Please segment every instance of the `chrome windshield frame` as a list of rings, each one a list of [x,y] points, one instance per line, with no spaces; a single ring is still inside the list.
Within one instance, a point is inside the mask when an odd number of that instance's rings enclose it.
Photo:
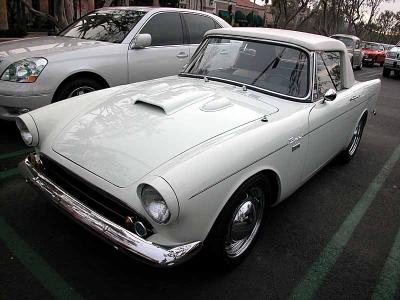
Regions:
[[[190,61],[184,70],[179,74],[180,76],[195,77],[200,77],[198,76],[206,77],[211,80],[229,83],[239,86],[246,86],[246,87],[269,95],[278,97],[297,102],[307,103],[312,102],[313,76],[313,61],[312,52],[305,48],[301,46],[295,44],[277,41],[266,39],[255,38],[236,35],[232,35],[210,34],[205,37],[195,52]],[[206,46],[209,38],[222,38],[246,41],[251,41],[256,42],[267,43],[280,46],[288,46],[306,53],[308,61],[308,94],[304,97],[296,97],[276,92],[269,90],[253,85],[245,83],[222,78],[209,76],[204,76],[187,72],[185,71],[189,70],[197,59],[199,54]]]

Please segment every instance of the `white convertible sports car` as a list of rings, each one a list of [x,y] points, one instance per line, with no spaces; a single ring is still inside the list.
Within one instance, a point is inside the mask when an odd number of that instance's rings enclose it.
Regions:
[[[340,41],[317,35],[273,29],[232,28],[209,31],[185,70],[179,75],[107,89],[76,97],[22,115],[16,120],[25,144],[35,147],[35,152],[18,166],[25,178],[59,208],[79,223],[119,249],[158,266],[171,266],[183,262],[203,248],[225,265],[234,266],[248,254],[261,228],[268,209],[286,198],[335,156],[339,155],[342,161],[348,162],[356,153],[366,121],[373,115],[380,88],[380,80],[361,82],[355,81],[347,50]]]

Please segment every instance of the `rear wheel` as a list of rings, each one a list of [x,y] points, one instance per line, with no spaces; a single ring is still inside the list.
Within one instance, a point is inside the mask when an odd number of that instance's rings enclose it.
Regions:
[[[248,254],[253,246],[262,226],[267,205],[271,202],[271,186],[267,177],[261,174],[258,174],[244,182],[234,194],[223,209],[217,219],[205,242],[205,253],[210,254],[213,260],[224,267],[231,268],[239,264]]]
[[[75,78],[62,84],[58,89],[54,97],[53,103],[54,102],[81,95],[92,92],[96,90],[99,90],[104,88],[99,82],[91,78],[87,78],[79,77],[80,78]]]
[[[383,67],[384,63],[385,62],[381,62],[380,65],[380,67]]]
[[[366,118],[362,117],[358,123],[356,127],[353,132],[352,138],[349,144],[346,148],[345,150],[340,153],[339,158],[342,163],[347,163],[354,157],[357,150],[359,146],[361,139],[364,127],[366,122]]]

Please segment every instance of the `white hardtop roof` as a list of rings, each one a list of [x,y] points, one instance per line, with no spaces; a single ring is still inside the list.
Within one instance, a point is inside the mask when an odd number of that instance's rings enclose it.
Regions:
[[[241,27],[243,28],[227,28],[211,30],[207,32],[207,35],[214,34],[219,34],[255,38],[274,41],[290,43],[291,44],[297,45],[312,51],[338,51],[347,52],[347,49],[343,43],[335,39],[324,36],[313,34],[296,31],[286,30],[281,29],[261,28]]]

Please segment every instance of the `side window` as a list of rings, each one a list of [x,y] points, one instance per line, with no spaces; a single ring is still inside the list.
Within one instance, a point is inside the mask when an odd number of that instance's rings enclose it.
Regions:
[[[355,49],[359,49],[360,47],[360,41],[358,40],[356,40],[355,47]]]
[[[189,43],[193,44],[197,44],[200,43],[204,35],[208,30],[215,29],[215,25],[214,20],[206,16],[184,13],[186,14],[182,14],[185,21],[188,27],[189,39]]]
[[[183,36],[181,19],[178,13],[161,13],[154,16],[150,19],[142,29],[140,33],[147,33],[151,35],[152,39],[151,46],[177,45],[183,44]]]
[[[325,94],[328,89],[332,88],[339,92],[342,88],[341,75],[340,56],[340,52],[323,52],[317,54],[317,59],[316,61],[317,65],[316,76],[317,81],[317,85],[316,89],[318,93],[318,100]]]

